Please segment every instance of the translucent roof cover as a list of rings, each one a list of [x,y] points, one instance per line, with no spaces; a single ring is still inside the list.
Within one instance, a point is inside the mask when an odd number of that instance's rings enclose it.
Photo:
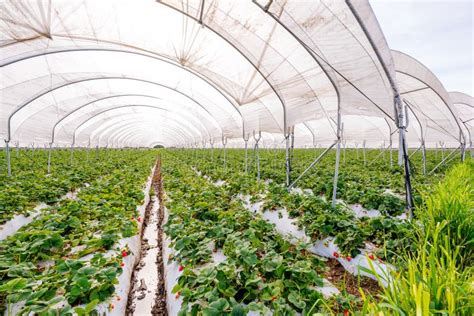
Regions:
[[[407,135],[408,140],[412,142],[418,138],[421,142],[423,139],[428,147],[435,147],[436,143],[440,142],[448,146],[458,146],[462,141],[461,128],[454,112],[452,103],[448,93],[445,89],[442,84],[432,72],[422,64],[415,59],[403,53],[396,51],[392,51],[396,69],[397,79],[402,97],[408,109],[410,123]]]
[[[368,1],[306,1],[290,0],[260,1],[82,0],[9,0],[0,2],[0,57],[1,73],[0,136],[9,142],[88,146],[151,146],[155,144],[192,146],[219,142],[224,137],[234,140],[229,145],[241,146],[255,132],[263,131],[266,144],[282,144],[285,132],[295,129],[295,142],[300,147],[331,143],[336,137],[338,112],[344,123],[344,140],[355,143],[366,141],[375,147],[388,141],[395,128],[394,92],[396,88],[391,80],[397,78],[404,93],[428,85],[436,96],[410,93],[404,96],[413,113],[426,118],[420,120],[429,146],[431,130],[454,142],[459,138],[444,106],[453,106],[448,96],[430,76],[425,83],[422,69],[411,76],[400,71],[406,63],[394,61]],[[433,102],[438,111],[426,110],[425,101]],[[409,135],[421,132],[415,128]],[[436,133],[431,139],[440,139]]]

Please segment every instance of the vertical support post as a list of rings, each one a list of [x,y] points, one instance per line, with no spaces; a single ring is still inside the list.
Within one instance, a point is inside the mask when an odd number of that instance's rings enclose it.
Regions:
[[[97,143],[96,148],[96,161],[98,159],[99,153],[99,146]]]
[[[17,141],[15,142],[16,148],[16,156],[18,159],[19,155],[19,141]]]
[[[49,144],[48,157],[47,170],[47,174],[50,174],[51,172],[51,164],[52,148],[53,144],[51,141]]]
[[[399,131],[400,140],[399,147],[399,159],[402,159],[402,163],[404,163],[405,178],[406,200],[408,213],[408,217],[411,219],[413,216],[413,203],[411,183],[410,166],[408,154],[408,151],[405,134],[406,128],[408,125],[408,117],[406,114],[407,108],[402,106],[402,101],[399,94],[396,94],[394,102],[397,116],[397,124]]]
[[[5,140],[6,148],[5,146],[6,153],[7,171],[8,177],[12,176],[11,175],[11,159],[10,154],[9,141],[7,140]]]
[[[461,162],[463,162],[465,158],[465,139],[462,133],[462,132],[460,128],[459,134],[460,148]]]
[[[261,131],[258,132],[258,137],[256,137],[255,132],[254,130],[253,132],[253,136],[255,140],[255,151],[256,155],[257,173],[257,182],[260,182],[260,167],[259,150],[259,142],[261,138]]]
[[[332,205],[332,207],[335,207],[336,203],[337,193],[337,188],[339,169],[340,154],[341,136],[341,115],[340,111],[338,111],[337,124],[337,135],[336,154],[335,171],[334,175],[333,184]]]

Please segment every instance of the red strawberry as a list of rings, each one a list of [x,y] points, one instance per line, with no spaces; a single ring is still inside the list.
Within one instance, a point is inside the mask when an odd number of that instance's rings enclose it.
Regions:
[[[336,258],[339,258],[339,254],[337,252],[333,252],[333,256]]]
[[[177,292],[175,296],[176,299],[179,299],[180,295],[180,292]]]
[[[351,261],[352,260],[351,256],[347,256],[346,259],[347,261]]]
[[[374,260],[375,258],[376,257],[372,254],[371,254],[368,256],[370,260]]]
[[[183,271],[184,267],[180,265],[178,269],[180,272]]]
[[[136,219],[133,217],[131,217],[131,220],[134,221]]]
[[[344,312],[344,316],[348,316],[349,315],[349,311],[348,310],[344,310],[343,314]]]
[[[139,222],[141,222],[141,217],[138,217],[137,220]]]
[[[126,250],[123,250],[122,253],[122,257],[124,257],[128,256],[128,254]]]
[[[123,267],[125,266],[124,262],[121,262],[120,266]]]
[[[110,310],[114,309],[114,304],[109,304],[109,308]]]

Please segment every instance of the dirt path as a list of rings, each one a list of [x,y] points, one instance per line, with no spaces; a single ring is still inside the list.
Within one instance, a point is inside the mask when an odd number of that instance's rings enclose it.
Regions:
[[[127,311],[127,315],[167,315],[166,302],[166,294],[164,282],[162,251],[162,239],[163,207],[161,201],[162,194],[161,173],[161,160],[158,158],[152,181],[152,189],[153,195],[146,209],[141,237],[141,256],[132,276],[132,289],[129,293]]]

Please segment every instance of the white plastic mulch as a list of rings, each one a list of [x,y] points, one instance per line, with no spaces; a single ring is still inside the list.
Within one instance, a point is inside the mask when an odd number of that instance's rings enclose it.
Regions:
[[[360,249],[362,253],[353,258],[334,257],[334,253],[340,254],[338,246],[334,244],[334,237],[330,237],[313,243],[310,238],[304,231],[300,230],[296,224],[294,219],[289,218],[287,211],[283,209],[273,211],[265,211],[261,213],[264,219],[274,224],[277,231],[288,238],[293,243],[300,241],[307,243],[312,243],[312,245],[308,250],[317,255],[328,258],[335,258],[350,274],[365,276],[375,280],[380,280],[384,286],[388,286],[389,273],[394,267],[376,260],[372,260],[368,257],[371,253],[370,248]],[[247,209],[253,212],[259,212],[263,202],[254,203],[250,203],[250,196],[245,196],[244,199]]]
[[[0,226],[0,241],[5,239],[14,234],[22,227],[32,222],[36,217],[40,215],[42,210],[48,207],[48,205],[44,203],[40,203],[26,216],[22,214],[15,215],[12,219],[8,221],[4,224]],[[69,192],[62,196],[59,200],[70,199],[74,200],[77,198],[77,194],[80,190],[79,188],[78,190]]]

